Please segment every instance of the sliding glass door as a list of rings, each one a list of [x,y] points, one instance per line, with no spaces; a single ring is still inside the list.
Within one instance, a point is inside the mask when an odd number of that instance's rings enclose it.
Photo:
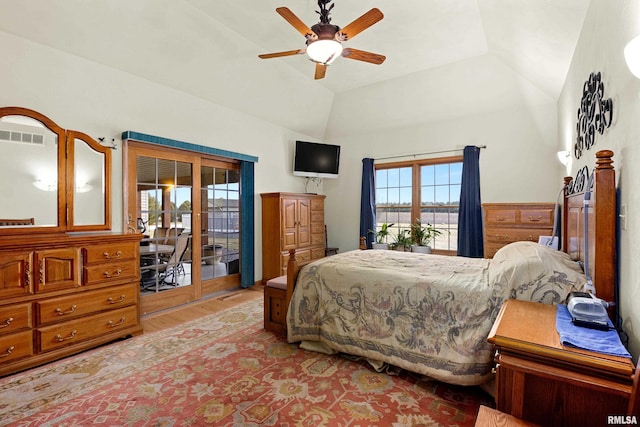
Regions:
[[[225,284],[224,280],[214,282],[211,280],[239,273],[240,251],[240,183],[239,165],[203,159],[200,171],[200,220],[201,261],[200,266],[204,293],[214,292],[217,288],[216,284]]]
[[[236,162],[206,158],[194,153],[151,147],[144,144],[130,143],[127,148],[127,217],[129,231],[141,232],[143,236],[140,247],[140,288],[142,312],[148,313],[200,299],[204,295],[225,289],[231,289],[239,286],[240,248],[241,234],[240,219],[240,165]]]
[[[136,208],[137,226],[144,235],[140,249],[141,295],[159,292],[192,285],[191,262],[192,197],[193,183],[192,163],[144,156],[137,156],[137,194],[139,198]]]

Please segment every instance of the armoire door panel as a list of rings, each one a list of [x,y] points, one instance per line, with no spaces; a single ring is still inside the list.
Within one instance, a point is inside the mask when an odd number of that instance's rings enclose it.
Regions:
[[[34,294],[33,277],[33,252],[19,252],[15,253],[0,254],[0,298],[5,298],[26,295]]]
[[[81,286],[81,266],[80,248],[65,248],[37,252],[36,255],[38,270],[38,279],[36,282],[36,292],[47,292],[64,289],[75,288]]]

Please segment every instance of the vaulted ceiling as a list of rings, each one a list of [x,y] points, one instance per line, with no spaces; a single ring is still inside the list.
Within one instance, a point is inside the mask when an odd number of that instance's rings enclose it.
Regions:
[[[339,57],[328,69],[326,79],[314,80],[314,64],[301,55],[261,61],[257,54],[304,48],[304,38],[274,10],[285,5],[310,27],[318,21],[317,0],[47,0],[5,0],[0,3],[0,31],[158,83],[290,129],[320,139],[475,114],[517,106],[555,102],[560,94],[589,3],[583,0],[335,0],[331,23],[343,27],[375,6],[384,13],[384,19],[348,41],[344,45],[385,55],[388,59],[380,66]]]

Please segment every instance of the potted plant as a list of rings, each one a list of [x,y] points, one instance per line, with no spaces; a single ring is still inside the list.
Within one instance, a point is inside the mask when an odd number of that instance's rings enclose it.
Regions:
[[[384,250],[389,249],[389,245],[386,241],[388,236],[389,236],[390,232],[389,228],[394,226],[393,222],[392,224],[383,223],[380,230],[377,231],[373,230],[369,230],[369,233],[375,234],[375,242],[372,243],[372,249],[382,249]]]
[[[391,245],[392,249],[400,251],[410,251],[411,244],[412,240],[411,241],[410,231],[406,229],[402,229],[396,236],[395,240]]]
[[[442,234],[442,232],[438,230],[432,225],[428,223],[425,225],[422,224],[420,219],[416,219],[416,222],[411,225],[411,241],[413,242],[412,251],[422,253],[431,253],[430,243],[433,238]]]

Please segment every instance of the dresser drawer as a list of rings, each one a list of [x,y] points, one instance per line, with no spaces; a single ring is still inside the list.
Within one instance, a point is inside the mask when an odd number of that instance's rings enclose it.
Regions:
[[[32,327],[31,304],[29,303],[25,303],[10,306],[0,307],[0,334],[4,335],[5,334],[14,332],[23,329]]]
[[[112,263],[83,267],[84,281],[85,285],[92,285],[98,283],[119,282],[123,280],[137,279],[136,266],[133,262],[126,262],[122,262]]]
[[[38,326],[64,321],[89,314],[135,304],[137,301],[138,290],[137,283],[113,287],[86,292],[81,295],[72,295],[38,301],[35,303],[36,321]]]
[[[0,336],[0,364],[23,357],[34,355],[33,346],[32,331],[30,330],[24,331],[12,334]]]
[[[93,247],[86,247],[82,248],[85,264],[91,264],[107,262],[116,262],[120,260],[133,259],[136,257],[135,246],[122,244],[113,244],[109,245],[101,245]]]
[[[74,344],[87,339],[95,338],[130,327],[138,325],[138,315],[136,306],[129,307],[98,314],[36,329],[36,335],[39,351],[48,351],[65,346]]]
[[[303,250],[296,250],[296,260],[299,266],[309,263],[311,260],[311,252],[308,248]],[[287,267],[289,258],[289,252],[281,252],[281,258],[282,274],[286,274]]]
[[[324,198],[320,197],[321,198],[312,198],[310,203],[312,211],[316,211],[321,210],[319,211],[324,211]]]
[[[520,223],[529,226],[539,226],[544,227],[549,226],[553,226],[553,219],[554,217],[552,209],[537,209],[533,210],[520,210]]]
[[[324,228],[324,212],[322,211],[312,211],[311,214],[311,222],[314,223],[321,223],[323,226]]]
[[[316,245],[323,245],[324,247],[324,233],[315,233],[311,235],[311,245],[315,246]]]
[[[324,245],[322,247],[312,248],[311,251],[311,259],[314,260],[322,258],[324,258],[325,254],[325,250]]]
[[[312,222],[311,225],[311,233],[314,234],[322,234],[324,237],[324,223]]]
[[[497,243],[503,246],[506,244],[518,241],[530,241],[537,242],[540,235],[551,235],[553,229],[549,228],[512,228],[508,229],[492,228],[488,228],[486,231],[485,239],[487,243]]]
[[[517,210],[513,209],[491,209],[486,211],[485,216],[485,220],[486,224],[491,224],[502,225],[507,224],[511,225],[516,224],[517,220]]]

